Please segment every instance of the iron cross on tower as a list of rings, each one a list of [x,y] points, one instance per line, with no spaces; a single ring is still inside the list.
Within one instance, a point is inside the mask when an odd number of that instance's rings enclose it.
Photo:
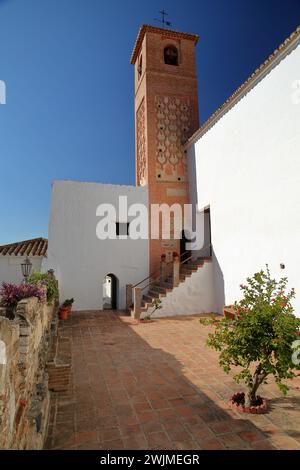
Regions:
[[[167,18],[168,14],[163,8],[162,10],[158,12],[160,13],[162,18],[160,19],[155,18],[155,22],[156,21],[160,22],[163,26],[163,27],[167,26],[171,26],[171,22],[167,20],[166,21],[166,16]]]

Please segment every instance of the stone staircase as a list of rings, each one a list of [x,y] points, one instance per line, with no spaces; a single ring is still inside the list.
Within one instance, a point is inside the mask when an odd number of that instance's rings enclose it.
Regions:
[[[154,308],[154,304],[156,299],[163,299],[169,293],[173,291],[173,290],[179,286],[174,287],[173,284],[172,276],[168,276],[165,281],[157,280],[152,282],[148,289],[147,293],[143,295],[142,300],[141,312],[142,316],[150,309]],[[191,278],[192,274],[203,268],[205,264],[211,262],[211,257],[202,257],[200,258],[194,259],[180,265],[180,276],[179,285],[185,282],[187,278]]]

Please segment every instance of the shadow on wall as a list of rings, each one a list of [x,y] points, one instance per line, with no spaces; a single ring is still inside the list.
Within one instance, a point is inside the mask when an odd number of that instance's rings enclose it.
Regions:
[[[198,318],[176,318],[160,320],[150,325],[137,325],[129,318],[110,312],[75,312],[61,327],[64,335],[72,337],[76,342],[76,348],[72,348],[72,360],[74,388],[69,393],[55,396],[56,402],[52,401],[52,409],[57,406],[61,417],[50,426],[45,449],[85,450],[90,449],[161,449],[246,449],[251,447],[247,436],[254,436],[261,441],[269,437],[245,416],[237,417],[218,406],[217,400],[226,399],[236,390],[236,386],[219,370],[215,353],[204,346],[206,331],[198,324]],[[110,432],[95,432],[105,419],[113,428],[114,441]],[[186,374],[187,370],[193,371],[194,381],[189,380]],[[190,367],[185,370],[183,355]],[[245,432],[246,439],[242,439],[239,434]],[[263,445],[271,447],[268,441],[264,441]],[[85,417],[77,417],[84,411]],[[188,343],[189,355],[185,354]]]
[[[216,299],[216,306],[218,313],[222,313],[223,312],[223,308],[225,305],[225,290],[223,273],[222,271],[216,255],[213,248],[212,249],[212,254],[213,268],[214,266],[213,272],[213,276],[214,288]]]

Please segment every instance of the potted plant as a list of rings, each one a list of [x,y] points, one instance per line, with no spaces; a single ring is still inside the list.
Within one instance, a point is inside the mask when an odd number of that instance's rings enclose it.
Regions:
[[[161,255],[161,262],[165,262],[166,260],[166,254],[164,253],[162,254]]]
[[[68,314],[70,314],[72,310],[73,302],[74,304],[74,299],[73,298],[65,300],[64,304],[63,304],[66,309],[68,310]]]
[[[235,374],[234,379],[237,383],[243,381],[247,387],[246,393],[241,392],[232,396],[230,402],[233,407],[240,412],[255,413],[265,412],[267,408],[267,401],[258,395],[259,387],[267,382],[268,376],[273,376],[279,388],[285,395],[289,388],[282,380],[296,377],[294,370],[300,368],[293,360],[294,344],[298,337],[296,333],[300,325],[300,319],[294,315],[291,301],[295,295],[294,289],[286,293],[288,278],[283,278],[279,282],[271,278],[269,270],[267,265],[266,271],[262,271],[247,279],[247,285],[240,285],[243,295],[242,301],[235,303],[235,308],[239,310],[239,316],[235,315],[231,320],[223,319],[215,326],[215,331],[208,336],[207,345],[219,352],[219,363],[225,372],[229,373],[232,367],[239,367],[239,371]],[[211,321],[201,321],[201,323],[211,323]]]
[[[68,312],[69,314],[67,307],[65,307],[62,305],[59,310],[59,316],[60,320],[64,320],[63,321],[67,320],[68,316]]]
[[[233,320],[235,317],[239,317],[240,313],[240,310],[233,305],[229,305],[231,306],[225,306],[223,309],[223,314],[225,318],[229,320]]]
[[[175,250],[173,253],[173,260],[175,260],[179,259],[179,256],[177,252]]]
[[[59,316],[61,320],[66,320],[71,312],[73,303],[74,303],[74,299],[73,298],[71,299],[66,299],[61,306],[59,310]]]

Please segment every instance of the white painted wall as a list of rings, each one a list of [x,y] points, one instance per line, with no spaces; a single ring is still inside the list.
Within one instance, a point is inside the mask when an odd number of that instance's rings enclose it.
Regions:
[[[148,276],[148,240],[99,240],[96,235],[96,226],[100,219],[96,214],[97,207],[103,203],[112,203],[117,209],[120,195],[128,196],[128,204],[141,203],[148,205],[148,192],[147,188],[128,186],[121,186],[92,183],[84,183],[72,181],[54,181],[52,188],[51,211],[50,220],[47,269],[53,268],[59,283],[61,300],[74,297],[75,301],[74,310],[95,310],[102,309],[103,303],[103,280],[107,274],[114,274],[118,280],[117,286],[118,292],[118,308],[124,310],[126,298],[126,284],[134,284]],[[128,220],[120,220],[121,223]]]
[[[227,113],[195,143],[189,146],[188,151],[190,174],[194,171],[196,179],[190,179],[191,194],[200,209],[209,206],[211,211],[211,226],[214,255],[214,282],[219,312],[224,304],[230,304],[240,297],[240,285],[246,277],[263,268],[268,262],[272,275],[278,278],[288,276],[290,286],[296,289],[297,299],[295,304],[296,314],[300,315],[300,113],[300,100],[295,99],[294,81],[300,80],[300,45],[282,61]],[[286,270],[280,269],[280,263],[285,263]]]
[[[0,255],[0,286],[4,282],[6,282],[18,284],[22,282],[23,278],[21,268],[21,263],[23,263],[26,256],[4,256]],[[37,271],[41,271],[42,264],[43,258],[39,256],[28,257],[33,265],[32,272]]]
[[[187,278],[164,297],[161,298],[161,309],[155,311],[151,318],[156,318],[181,315],[187,315],[205,313],[213,313],[217,311],[217,307],[215,297],[213,277],[214,277],[213,266],[213,262],[206,262],[197,271]],[[154,307],[150,307],[147,312],[142,314],[141,319],[152,313]]]

